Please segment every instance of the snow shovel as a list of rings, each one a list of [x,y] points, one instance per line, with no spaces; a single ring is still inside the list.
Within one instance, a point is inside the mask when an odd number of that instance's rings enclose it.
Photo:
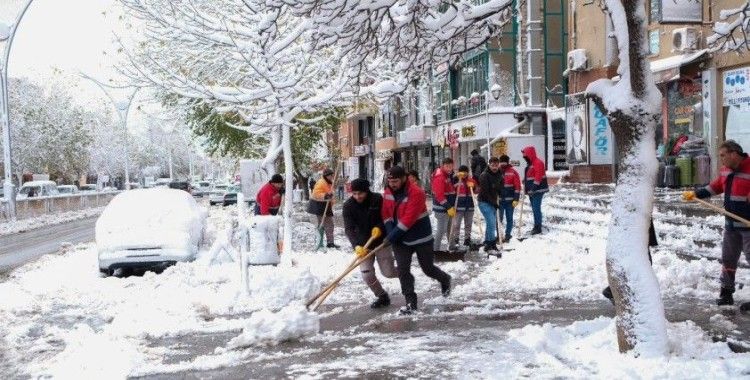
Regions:
[[[750,228],[750,220],[741,217],[720,207],[716,206],[711,203],[698,198],[694,198],[692,199],[709,208],[722,214],[738,221],[744,224]]]
[[[340,281],[363,262],[371,257],[382,249],[388,246],[388,242],[386,240],[363,257],[357,257],[348,268],[329,285],[325,288],[317,295],[310,299],[305,305],[309,308],[314,302],[318,301],[317,305],[313,309],[314,312],[319,307],[338,285]]]
[[[331,204],[331,199],[327,200],[321,220],[317,228],[319,236],[318,243],[316,250],[319,250],[323,248],[324,230],[323,229],[328,210]],[[331,186],[332,190],[335,188],[339,172],[339,167],[337,164]]]
[[[479,211],[480,211],[479,213],[480,215],[481,213],[478,206],[478,202],[472,187],[470,187],[470,192],[475,209],[475,210]],[[484,236],[484,227],[482,223],[478,223],[479,225],[480,232],[480,236]]]
[[[308,299],[306,306],[310,306],[317,299],[329,290],[333,285],[339,281],[354,267],[358,265],[359,257],[355,256],[351,263],[346,268],[343,275],[340,276],[337,280],[332,282],[325,287],[317,294],[312,298]],[[373,233],[370,234],[370,238],[362,247],[369,248],[373,241],[381,236],[382,232],[376,234],[373,227]]]
[[[449,217],[448,229],[448,247],[450,247],[453,237],[454,239],[453,232],[456,222],[456,216],[452,216],[454,217]],[[456,194],[453,207],[456,212],[457,214],[458,212],[457,208],[458,200],[458,185],[457,183],[456,190]],[[460,225],[458,233],[460,234]]]
[[[526,239],[526,237],[522,237],[523,219],[524,215],[523,210],[526,195],[524,193],[524,188],[522,188],[521,191],[522,197],[520,200],[521,203],[519,212],[520,214],[519,219],[519,223],[517,229],[517,234],[518,238],[517,239],[518,241],[522,241]]]

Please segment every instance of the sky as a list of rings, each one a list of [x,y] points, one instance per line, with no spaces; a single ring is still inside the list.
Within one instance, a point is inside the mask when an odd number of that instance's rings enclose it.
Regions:
[[[34,0],[21,22],[14,40],[9,60],[9,77],[25,77],[48,88],[53,83],[62,83],[81,105],[94,107],[103,104],[111,108],[111,103],[104,93],[94,83],[80,77],[81,72],[104,82],[112,79],[121,80],[114,67],[115,61],[113,53],[118,47],[114,40],[115,34],[121,35],[125,33],[124,22],[119,19],[121,9],[117,0]],[[0,0],[0,22],[10,24],[19,12],[26,0]],[[139,122],[142,118],[136,113],[131,112],[133,117],[128,121],[131,129],[138,129]]]

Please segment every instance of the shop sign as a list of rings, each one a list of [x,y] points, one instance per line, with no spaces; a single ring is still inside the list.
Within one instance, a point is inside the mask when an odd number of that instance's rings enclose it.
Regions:
[[[359,158],[357,157],[351,157],[348,159],[348,163],[349,169],[348,174],[349,178],[353,179],[355,178],[359,178]]]
[[[495,157],[499,157],[502,155],[508,155],[508,151],[507,142],[505,138],[501,138],[496,141],[496,142],[492,144],[492,156]]]
[[[585,98],[581,95],[572,95],[567,97],[566,118],[566,129],[567,141],[566,145],[567,157],[568,164],[583,164],[588,163],[588,148],[587,139],[588,135],[586,105]]]
[[[461,138],[463,139],[467,139],[471,138],[476,137],[477,133],[477,127],[472,124],[468,124],[461,127]]]
[[[389,160],[393,158],[393,152],[390,150],[382,150],[384,151],[380,151],[376,152],[376,159],[381,160]]]
[[[750,66],[732,70],[724,72],[723,77],[723,106],[750,106]]]
[[[702,114],[696,112],[696,106],[700,106],[702,98],[701,91],[701,79],[699,76],[694,79],[683,78],[670,83],[667,90],[668,110],[667,109],[668,121],[668,136],[693,135],[702,136]]]
[[[702,22],[702,18],[703,0],[661,0],[660,14],[662,22]]]
[[[406,144],[416,142],[420,143],[425,141],[425,130],[423,126],[412,126],[407,128],[403,131],[399,132],[399,144]]]
[[[613,163],[613,137],[609,122],[606,116],[593,102],[590,102],[589,107],[590,137],[590,163],[593,165],[605,165]]]
[[[369,154],[370,152],[370,146],[368,145],[358,145],[354,146],[354,156],[365,156]]]

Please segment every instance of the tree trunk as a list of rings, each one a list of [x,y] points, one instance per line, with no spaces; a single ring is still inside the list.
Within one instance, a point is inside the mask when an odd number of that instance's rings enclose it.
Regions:
[[[642,0],[609,0],[606,5],[612,13],[620,50],[620,67],[621,83],[617,83],[609,94],[599,94],[605,100],[598,99],[597,103],[602,107],[610,106],[608,116],[615,139],[619,170],[612,207],[612,214],[607,245],[606,264],[609,282],[615,299],[618,344],[621,352],[633,350],[636,355],[649,356],[664,355],[668,353],[665,315],[658,282],[648,260],[648,231],[652,216],[654,184],[657,168],[655,133],[659,118],[660,95],[654,84],[645,54],[645,8]],[[627,25],[627,34],[616,29]]]
[[[282,126],[282,142],[284,159],[285,175],[285,193],[284,197],[285,205],[283,210],[284,228],[283,252],[287,257],[291,257],[292,249],[292,239],[293,223],[292,219],[293,203],[293,165],[291,145],[291,126]]]

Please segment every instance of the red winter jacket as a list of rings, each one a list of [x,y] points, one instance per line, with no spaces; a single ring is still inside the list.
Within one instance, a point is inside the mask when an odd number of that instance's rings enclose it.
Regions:
[[[746,157],[741,162],[736,171],[726,167],[720,168],[720,175],[707,186],[703,188],[696,189],[696,196],[699,198],[705,198],[715,195],[724,193],[724,206],[727,211],[734,213],[746,219],[750,219],[750,203],[748,203],[750,192],[750,158]],[[727,217],[725,223],[727,227],[737,230],[746,230],[750,229],[743,223]]]
[[[437,213],[445,213],[449,208],[454,207],[456,193],[451,178],[450,173],[446,173],[439,167],[432,176],[431,185],[433,200],[433,205],[432,210]]]
[[[394,192],[387,186],[384,192],[381,214],[387,233],[387,239],[393,244],[400,244],[412,246],[433,241],[431,225],[427,210],[425,192],[417,185],[407,180],[403,187],[398,191]]]
[[[518,173],[512,166],[513,165],[507,164],[503,171],[504,183],[504,187],[500,196],[502,201],[518,201],[520,197],[520,177]]]
[[[256,195],[256,213],[259,215],[277,215],[281,200],[281,196],[277,188],[270,183],[264,184]]]
[[[535,148],[532,146],[528,146],[522,149],[523,155],[529,159],[530,163],[525,170],[524,180],[525,192],[528,194],[541,193],[549,191],[547,180],[545,166],[544,162],[538,158]]]

